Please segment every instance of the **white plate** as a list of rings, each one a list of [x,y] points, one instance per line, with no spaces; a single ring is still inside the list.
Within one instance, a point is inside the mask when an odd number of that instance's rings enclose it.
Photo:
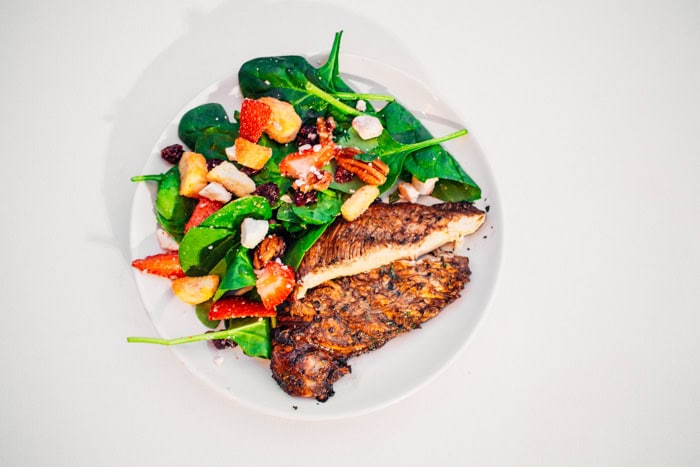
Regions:
[[[503,231],[496,189],[488,164],[473,135],[470,134],[444,144],[483,190],[482,199],[474,204],[483,209],[490,206],[485,225],[465,242],[472,272],[471,280],[460,298],[422,328],[396,338],[379,350],[351,359],[352,373],[340,379],[334,386],[336,393],[326,403],[290,397],[279,388],[271,376],[268,361],[244,356],[239,349],[217,351],[207,342],[186,344],[172,347],[172,351],[194,374],[237,402],[265,413],[294,419],[327,419],[354,416],[382,408],[398,401],[422,387],[450,364],[463,349],[483,316],[495,286],[500,265]],[[357,91],[391,94],[412,111],[436,137],[464,127],[452,111],[419,82],[396,69],[373,60],[351,55],[341,55],[341,68],[344,79]],[[146,309],[161,337],[170,338],[200,333],[206,330],[196,318],[193,309],[173,296],[168,280],[136,272],[135,279]],[[197,105],[207,102],[220,102],[231,116],[242,100],[235,75],[211,85],[186,104],[165,130],[156,143],[142,173],[160,173],[170,167],[160,159],[160,148],[180,141],[176,129],[182,114]],[[155,187],[153,183],[139,183],[136,189],[132,210],[130,239],[132,259],[139,258],[160,252],[155,236],[156,226],[153,209]],[[314,56],[309,59],[314,66],[325,60],[325,56]]]

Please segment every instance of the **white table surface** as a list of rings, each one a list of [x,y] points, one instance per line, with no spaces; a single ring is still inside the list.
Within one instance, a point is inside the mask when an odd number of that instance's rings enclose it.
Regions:
[[[700,465],[700,188],[700,3],[691,1],[459,2],[444,0],[398,2],[358,0],[348,2],[176,0],[139,2],[10,0],[0,3],[0,134],[2,138],[2,294],[4,301],[0,338],[0,465],[556,465]],[[314,422],[292,421],[256,413],[226,398],[192,375],[167,348],[126,345],[125,336],[154,333],[136,289],[129,254],[129,217],[134,188],[128,177],[138,173],[157,136],[176,111],[206,85],[236,71],[242,61],[256,56],[324,51],[339,29],[345,30],[343,51],[384,60],[424,80],[457,111],[488,156],[500,190],[505,221],[505,249],[499,283],[483,322],[455,363],[419,392],[385,409],[350,419]]]

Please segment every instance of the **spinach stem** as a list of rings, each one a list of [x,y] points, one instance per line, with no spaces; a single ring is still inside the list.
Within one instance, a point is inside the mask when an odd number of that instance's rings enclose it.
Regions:
[[[163,179],[163,175],[161,174],[155,174],[151,175],[147,175],[135,176],[131,177],[131,181],[133,182],[152,181],[159,181],[159,182]]]
[[[427,140],[409,144],[400,146],[400,147],[393,151],[389,151],[388,154],[391,154],[399,152],[412,152],[428,147],[440,144],[444,142],[448,141],[467,134],[469,132],[465,129],[461,129],[457,131],[441,137],[429,139]]]
[[[229,329],[218,331],[170,339],[147,337],[128,337],[126,342],[135,343],[145,343],[163,345],[167,345],[167,346],[213,339],[225,339],[231,337],[237,329]]]
[[[364,115],[364,113],[342,102],[338,99],[332,95],[324,91],[310,82],[306,81],[304,88],[310,93],[324,100],[330,104],[330,105],[347,114],[357,116]]]
[[[392,96],[379,94],[365,93],[361,93],[343,92],[337,91],[339,92],[334,92],[334,96],[340,99],[344,99],[348,100],[353,99],[374,100],[381,101],[394,102],[395,98]]]

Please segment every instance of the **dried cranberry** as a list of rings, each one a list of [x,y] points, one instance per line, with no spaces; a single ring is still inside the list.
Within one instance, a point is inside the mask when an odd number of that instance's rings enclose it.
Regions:
[[[179,144],[174,144],[161,149],[161,157],[166,161],[172,164],[177,164],[180,160],[184,151],[183,146]]]
[[[302,206],[308,204],[315,203],[317,200],[317,191],[313,190],[306,192],[304,192],[292,189],[291,193],[293,201],[296,206]]]
[[[219,350],[223,350],[223,349],[236,347],[237,343],[231,339],[211,339],[210,341],[215,348]],[[215,332],[215,331],[210,330],[205,332],[208,334]]]
[[[348,170],[338,166],[334,177],[336,182],[341,183],[346,183],[351,181],[353,177],[353,173]]]
[[[259,170],[254,169],[244,166],[240,166],[239,170],[243,173],[249,176],[255,175],[256,174],[261,171],[261,169]]]
[[[215,348],[219,350],[224,350],[224,349],[236,347],[236,342],[230,339],[212,339],[212,343]]]
[[[224,162],[222,159],[207,159],[207,168],[208,170],[212,170],[215,167]]]
[[[296,138],[296,142],[298,146],[302,146],[308,144],[312,146],[319,143],[319,137],[315,122],[311,124],[302,126],[299,131]]]
[[[260,185],[256,187],[255,194],[265,197],[269,201],[270,205],[273,205],[279,200],[280,194],[279,188],[277,184],[273,182],[268,182]]]

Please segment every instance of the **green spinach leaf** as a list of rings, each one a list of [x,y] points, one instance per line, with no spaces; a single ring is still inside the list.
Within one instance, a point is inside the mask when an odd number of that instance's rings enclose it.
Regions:
[[[386,105],[379,113],[384,120],[388,133],[398,142],[414,148],[405,160],[403,167],[406,171],[415,176],[422,181],[432,178],[440,178],[432,195],[446,201],[473,201],[481,197],[481,189],[464,170],[451,154],[438,144],[452,138],[447,137],[434,139],[430,133],[413,114],[400,104],[395,102]],[[431,141],[433,142],[421,148],[420,145]]]
[[[260,196],[247,196],[230,202],[210,216],[199,225],[190,229],[180,242],[179,257],[181,266],[188,276],[197,276],[209,274],[224,258],[232,246],[238,241],[240,224],[246,216],[258,219],[270,219],[272,212],[268,201]]]
[[[256,277],[250,256],[250,249],[241,246],[231,249],[226,259],[227,267],[225,272],[222,276],[218,289],[214,296],[213,300],[215,301],[222,297],[225,293],[242,289],[248,287],[254,286],[256,282]]]
[[[189,219],[197,203],[196,199],[185,197],[179,194],[180,180],[180,174],[177,164],[163,174],[136,176],[130,179],[135,182],[150,181],[156,181],[158,185],[155,204],[156,219],[161,227],[178,241],[182,239],[185,225]]]
[[[171,339],[144,337],[128,337],[126,342],[135,343],[145,343],[163,345],[169,346],[201,341],[219,339],[232,339],[240,346],[242,351],[248,356],[269,359],[271,352],[271,345],[270,340],[271,328],[269,318],[242,318],[230,320],[228,329]]]
[[[206,103],[189,110],[184,114],[179,123],[178,130],[179,137],[191,150],[195,149],[197,140],[206,130],[213,129],[217,129],[223,133],[238,133],[238,125],[230,121],[228,116],[223,106],[217,103]]]

